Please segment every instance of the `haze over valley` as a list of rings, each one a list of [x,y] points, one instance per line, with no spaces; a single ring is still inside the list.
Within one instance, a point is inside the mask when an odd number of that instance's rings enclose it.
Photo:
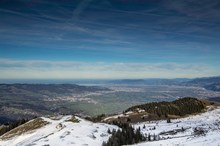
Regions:
[[[209,77],[211,78],[189,79],[154,79],[132,80],[94,80],[91,86],[91,81],[87,80],[80,81],[84,85],[68,84],[35,84],[20,83],[14,84],[0,84],[1,98],[0,104],[1,106],[1,122],[5,122],[23,117],[30,117],[55,114],[78,114],[84,116],[92,116],[102,114],[112,114],[119,113],[132,106],[149,102],[172,101],[182,97],[195,97],[201,99],[210,99],[215,101],[219,101],[220,94],[219,90],[205,89],[210,85],[217,84],[220,79],[220,77]],[[68,81],[71,82],[75,81]]]

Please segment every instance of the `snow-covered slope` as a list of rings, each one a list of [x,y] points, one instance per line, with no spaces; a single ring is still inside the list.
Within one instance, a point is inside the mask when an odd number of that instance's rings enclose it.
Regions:
[[[160,139],[164,139],[165,140],[154,141],[141,143],[135,145],[137,146],[154,145],[182,145],[203,146],[201,145],[219,146],[220,144],[220,108],[215,108],[213,111],[213,107],[209,107],[209,111],[205,113],[199,114],[201,115],[192,116],[185,118],[175,120],[171,120],[171,123],[167,123],[167,121],[159,121],[151,123],[145,123],[135,124],[134,127],[136,128],[140,127],[143,134],[155,134],[157,135],[163,132],[167,133],[166,134],[162,134],[160,135]],[[205,132],[205,134],[195,134],[194,131],[195,128],[199,129],[203,129]],[[146,128],[143,128],[144,124]],[[177,132],[176,134],[171,134],[174,133]]]
[[[77,116],[75,120],[72,116],[60,116],[62,117],[50,118],[46,118],[42,117],[43,121],[46,121],[47,124],[40,128],[26,132],[21,135],[15,136],[9,139],[0,140],[0,146],[28,146],[33,145],[40,146],[44,145],[57,146],[67,146],[72,145],[79,146],[83,145],[94,146],[101,146],[103,142],[108,140],[110,134],[107,133],[108,129],[118,129],[117,126],[110,125],[102,123],[93,123],[85,120],[78,117]],[[220,108],[209,107],[209,111],[205,113],[184,118],[181,119],[171,120],[171,123],[167,123],[167,121],[160,121],[140,123],[132,125],[136,128],[140,128],[142,133],[147,134],[156,135],[160,134],[160,140],[141,143],[134,146],[159,145],[189,145],[196,146],[206,145],[215,146],[220,145]],[[205,134],[198,135],[200,134],[195,135],[194,130],[196,128],[205,130]]]
[[[117,126],[110,125],[101,123],[93,123],[82,119],[78,117],[75,118],[80,121],[78,122],[74,122],[70,121],[72,118],[72,116],[65,116],[58,119],[51,120],[53,119],[41,117],[43,120],[49,122],[48,124],[36,130],[33,130],[21,135],[13,137],[13,138],[8,140],[2,141],[0,139],[0,146],[22,146],[31,145],[40,146],[44,145],[57,146],[63,146],[74,145],[78,146],[82,145],[95,146],[101,146],[103,142],[103,141],[107,141],[110,135],[107,133],[108,127],[111,131],[113,128],[117,130]]]

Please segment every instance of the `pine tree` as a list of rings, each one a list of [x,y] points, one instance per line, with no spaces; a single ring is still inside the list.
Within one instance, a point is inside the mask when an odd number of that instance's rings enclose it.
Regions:
[[[151,141],[151,136],[152,135],[148,134],[148,141]]]
[[[108,134],[111,134],[111,132],[109,128],[108,127],[108,132],[107,130]]]
[[[167,122],[167,123],[171,123],[171,121],[168,117]]]
[[[146,141],[146,139],[142,134],[140,129],[141,129],[140,127],[135,130],[132,126],[127,123],[117,123],[117,125],[122,129],[120,130],[118,129],[117,131],[113,130],[112,133],[112,135],[106,143],[103,143],[103,146],[113,146],[118,145],[116,146],[123,145],[132,144],[137,143],[142,141]]]
[[[154,133],[153,137],[153,141],[156,141],[156,135]]]
[[[182,127],[182,129],[181,127],[182,132],[186,130]]]

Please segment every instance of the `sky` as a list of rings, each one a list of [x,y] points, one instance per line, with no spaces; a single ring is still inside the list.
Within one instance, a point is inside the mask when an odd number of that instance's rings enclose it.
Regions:
[[[218,0],[0,0],[0,79],[98,79],[145,78],[189,78],[209,76],[220,76],[220,1]]]

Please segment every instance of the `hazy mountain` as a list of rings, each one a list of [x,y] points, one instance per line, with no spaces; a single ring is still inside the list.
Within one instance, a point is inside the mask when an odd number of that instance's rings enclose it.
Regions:
[[[220,91],[220,82],[211,84],[205,86],[206,89],[216,91]]]
[[[220,83],[220,77],[205,77],[203,78],[196,78],[191,80],[185,83],[189,85],[200,86],[204,86],[213,84],[218,83]]]
[[[37,93],[45,92],[45,91],[49,93],[65,94],[72,93],[79,93],[86,92],[105,91],[110,89],[108,89],[103,87],[95,86],[82,86],[74,84],[0,84],[0,92],[3,93],[18,94],[26,92],[30,92]]]
[[[213,84],[213,87],[216,83],[220,83],[220,77],[205,77],[201,78],[196,78],[192,79],[186,78],[166,79],[133,79],[114,80],[108,82],[108,83],[115,84],[133,85],[169,85],[192,86],[207,87],[205,86]],[[210,88],[212,87],[208,88],[206,89],[212,89]]]
[[[181,85],[190,86],[194,86],[203,87],[208,90],[216,91],[220,91],[220,77],[205,77],[203,78],[199,78],[193,79],[189,81],[181,83]]]
[[[176,79],[131,79],[115,80],[109,81],[109,83],[113,84],[117,84],[132,85],[179,85],[180,83],[190,81],[190,79],[184,78],[178,78]]]

